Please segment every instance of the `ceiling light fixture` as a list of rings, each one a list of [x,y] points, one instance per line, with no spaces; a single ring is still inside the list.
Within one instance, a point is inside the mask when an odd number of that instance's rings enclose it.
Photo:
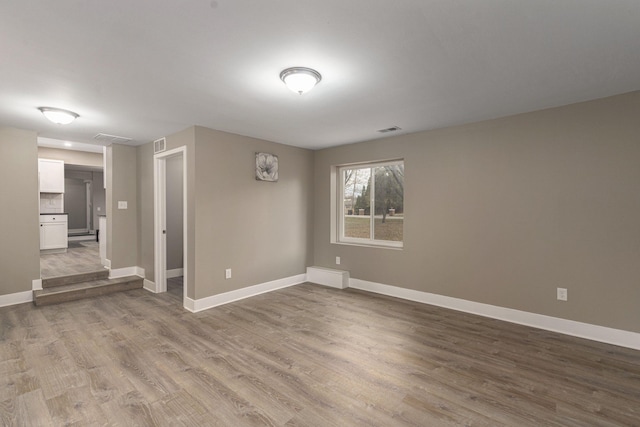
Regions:
[[[301,95],[306,92],[312,89],[315,85],[321,81],[322,77],[320,73],[312,69],[304,67],[292,67],[284,70],[280,73],[280,78],[289,89]]]
[[[79,117],[77,113],[70,111],[62,109],[50,107],[38,107],[38,110],[40,110],[44,116],[52,122],[58,124],[69,124]]]

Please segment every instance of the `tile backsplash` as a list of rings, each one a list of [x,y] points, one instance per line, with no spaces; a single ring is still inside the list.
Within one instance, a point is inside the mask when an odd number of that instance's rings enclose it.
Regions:
[[[56,193],[40,193],[40,213],[60,213],[64,212],[64,195]]]

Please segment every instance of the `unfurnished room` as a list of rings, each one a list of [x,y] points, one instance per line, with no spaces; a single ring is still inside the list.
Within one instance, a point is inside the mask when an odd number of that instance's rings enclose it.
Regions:
[[[0,1],[0,334],[0,426],[640,426],[640,18],[637,0],[535,1],[408,0],[404,1],[213,0],[159,1]]]

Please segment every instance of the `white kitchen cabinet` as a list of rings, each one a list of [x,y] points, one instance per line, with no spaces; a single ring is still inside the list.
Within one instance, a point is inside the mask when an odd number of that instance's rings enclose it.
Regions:
[[[41,193],[64,193],[64,161],[47,159],[38,159],[39,183]]]
[[[67,215],[59,214],[52,215],[40,215],[40,250],[59,249],[67,249],[68,245],[68,224]]]

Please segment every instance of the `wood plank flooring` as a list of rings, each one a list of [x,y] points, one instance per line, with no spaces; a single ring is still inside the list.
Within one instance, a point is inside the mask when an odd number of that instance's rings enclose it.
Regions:
[[[137,290],[54,306],[38,307],[29,304],[0,308],[0,425],[155,426],[449,426],[453,425],[496,426],[640,426],[640,352],[429,306],[352,290],[340,290],[309,284],[299,285],[194,314],[181,308],[182,290],[174,283],[164,295]]]
[[[41,278],[47,278],[77,274],[103,270],[104,268],[100,261],[99,246],[98,242],[90,240],[85,241],[69,241],[69,247],[65,253],[59,253],[41,254],[40,258]]]

